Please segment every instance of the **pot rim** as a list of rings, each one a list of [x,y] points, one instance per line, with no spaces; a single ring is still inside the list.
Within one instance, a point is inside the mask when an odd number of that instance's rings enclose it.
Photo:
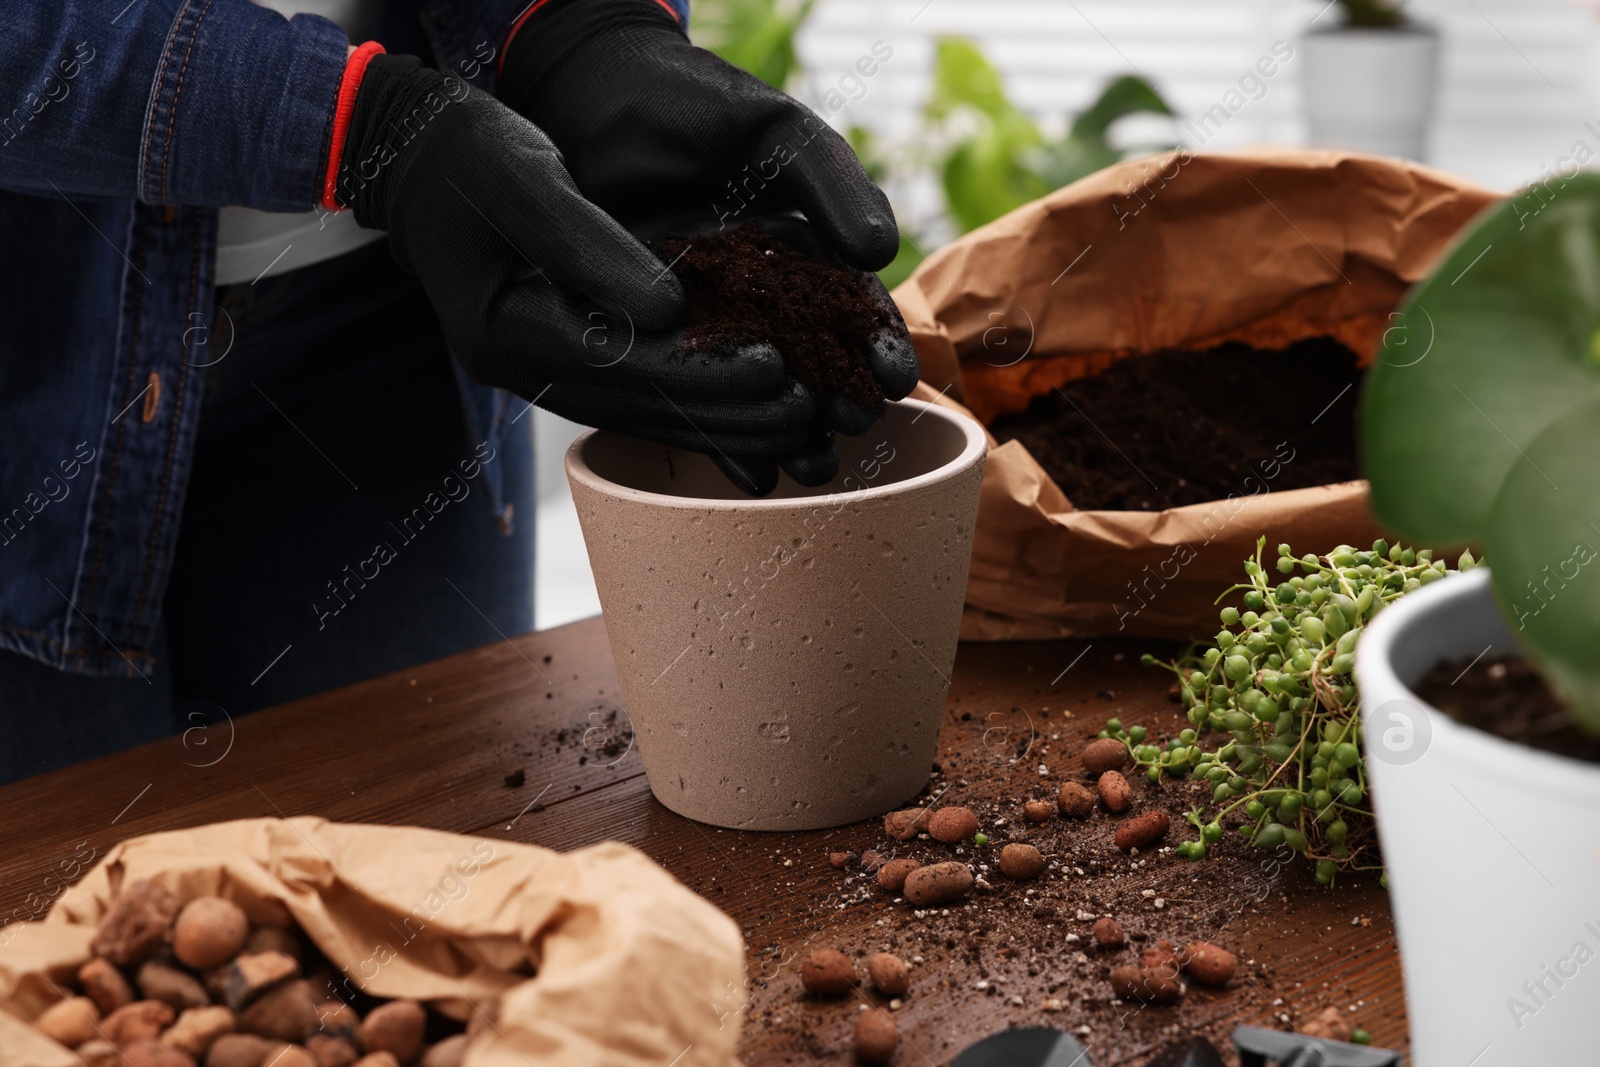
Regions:
[[[1550,793],[1578,792],[1600,796],[1600,765],[1531,747],[1461,723],[1422,699],[1395,673],[1392,650],[1402,634],[1412,627],[1435,625],[1440,618],[1485,607],[1499,615],[1499,608],[1493,597],[1488,566],[1454,575],[1409,593],[1377,615],[1357,645],[1357,682],[1361,691],[1364,730],[1374,726],[1366,720],[1377,709],[1367,697],[1372,693],[1399,694],[1428,713],[1434,746],[1445,741],[1466,760],[1488,769],[1497,777],[1513,780]]]
[[[822,503],[843,499],[863,502],[898,496],[947,480],[985,459],[988,444],[985,431],[975,420],[935,403],[909,398],[888,403],[891,408],[908,409],[920,404],[923,409],[916,419],[930,416],[957,429],[965,439],[961,451],[950,460],[934,469],[907,479],[857,490],[777,498],[728,499],[676,496],[631,488],[612,481],[593,471],[582,457],[583,446],[597,434],[627,436],[616,431],[590,429],[576,438],[566,452],[564,464],[568,477],[597,492],[610,496],[663,507],[697,511],[780,511],[815,507]]]

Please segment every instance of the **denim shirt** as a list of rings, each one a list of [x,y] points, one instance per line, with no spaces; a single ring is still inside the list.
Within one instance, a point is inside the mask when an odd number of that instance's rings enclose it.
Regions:
[[[70,671],[102,675],[147,675],[188,481],[206,367],[226,352],[228,324],[215,321],[212,282],[219,205],[300,212],[317,204],[348,40],[338,25],[313,15],[286,18],[247,0],[8,0],[0,36],[0,647]],[[379,39],[391,53],[418,54],[490,92],[501,52],[530,0],[385,0]],[[508,415],[507,395],[469,381],[457,370],[469,431],[480,441],[495,436]],[[669,0],[686,22],[688,0]],[[491,503],[500,508],[498,484],[489,484]]]

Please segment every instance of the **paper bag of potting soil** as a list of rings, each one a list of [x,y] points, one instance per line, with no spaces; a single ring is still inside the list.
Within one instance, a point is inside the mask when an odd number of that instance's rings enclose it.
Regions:
[[[1233,343],[1293,355],[1312,339],[1330,338],[1366,363],[1387,330],[1404,329],[1423,351],[1426,326],[1399,322],[1395,312],[1406,291],[1440,258],[1455,236],[1497,195],[1438,171],[1404,162],[1321,151],[1265,151],[1220,157],[1180,151],[1107,169],[1019,209],[939,250],[893,293],[916,343],[924,381],[915,395],[962,409],[986,425],[1038,409],[1034,400],[1128,360]],[[1195,639],[1217,630],[1216,597],[1236,579],[1260,536],[1292,545],[1297,554],[1371,542],[1378,533],[1367,515],[1365,482],[1354,481],[1283,490],[1285,462],[1295,463],[1293,442],[1247,458],[1255,470],[1217,500],[1144,510],[1079,508],[1019,439],[999,444],[991,437],[961,637],[995,641],[1113,634]],[[1239,396],[1239,418],[1273,397],[1273,383],[1264,379],[1258,396]],[[1336,417],[1353,418],[1353,390]]]
[[[79,1058],[25,1024],[69,987],[101,919],[124,885],[152,879],[183,900],[206,894],[225,895],[262,925],[298,925],[337,971],[329,980],[380,998],[413,998],[446,1015],[465,1020],[473,1007],[498,998],[498,1019],[469,1043],[463,1067],[524,1067],[529,1063],[570,1067],[730,1066],[745,991],[743,942],[734,922],[636,850],[613,841],[564,854],[536,847],[412,828],[341,824],[304,818],[241,820],[132,838],[116,846],[38,922],[9,925],[0,950],[0,1066],[77,1065]]]

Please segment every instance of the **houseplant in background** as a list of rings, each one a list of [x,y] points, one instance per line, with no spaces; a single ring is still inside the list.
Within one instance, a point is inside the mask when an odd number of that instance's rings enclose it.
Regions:
[[[1600,1015],[1594,1009],[1600,945],[1600,568],[1600,304],[1600,176],[1584,175],[1530,190],[1489,211],[1410,297],[1389,332],[1366,384],[1360,431],[1376,517],[1405,538],[1433,544],[1480,544],[1489,567],[1431,584],[1379,616],[1357,649],[1368,763],[1402,955],[1416,1060],[1422,1067],[1470,1063],[1582,1063],[1600,1042]]]
[[[1313,26],[1302,42],[1302,90],[1311,143],[1316,146],[1348,149],[1421,161],[1426,159],[1428,134],[1435,101],[1440,40],[1437,30],[1409,19],[1401,8],[1401,0],[1338,0],[1344,23],[1330,27]]]
[[[850,141],[875,181],[892,188],[909,188],[930,177],[936,180],[942,200],[941,210],[931,219],[897,206],[902,235],[900,255],[879,275],[889,289],[908,278],[936,238],[962,235],[1038,198],[1129,157],[1130,153],[1111,144],[1110,127],[1120,119],[1137,114],[1172,116],[1172,109],[1148,81],[1133,75],[1112,79],[1089,107],[1074,118],[1063,135],[1053,138],[1007,95],[1001,75],[975,42],[962,36],[938,39],[930,94],[917,133],[902,143],[885,144],[863,126],[850,128]],[[1172,147],[1169,142],[1141,146],[1141,153]]]

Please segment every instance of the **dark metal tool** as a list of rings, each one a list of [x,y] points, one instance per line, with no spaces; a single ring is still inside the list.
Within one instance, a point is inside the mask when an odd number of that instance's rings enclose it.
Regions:
[[[1242,1067],[1266,1067],[1269,1063],[1282,1067],[1403,1067],[1399,1053],[1388,1050],[1287,1032],[1240,1026],[1233,1033],[1233,1041],[1239,1052]]]

